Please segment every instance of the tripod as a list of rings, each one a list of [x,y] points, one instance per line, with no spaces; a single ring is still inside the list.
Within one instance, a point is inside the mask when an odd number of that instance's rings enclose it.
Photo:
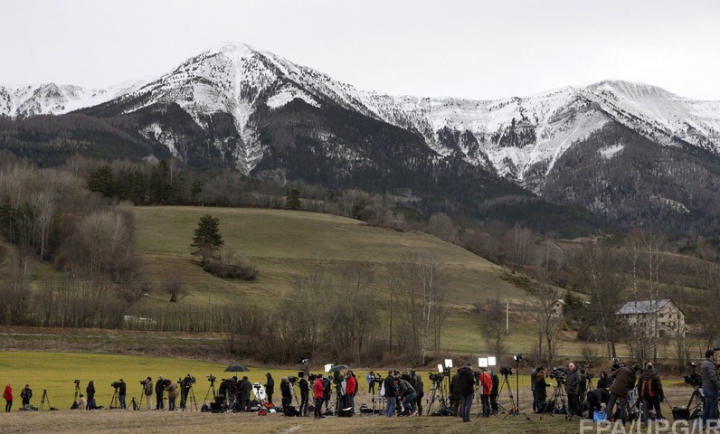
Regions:
[[[516,375],[516,389],[517,401],[515,401],[512,393],[512,389],[508,381],[508,374],[512,372],[506,371],[503,373],[501,368],[501,372],[505,376],[504,380],[508,385],[511,407],[510,412],[509,410],[503,419],[504,421],[509,415],[516,416],[520,414],[525,416],[526,420],[530,421],[531,420],[527,414],[519,408],[519,377],[520,376]],[[519,361],[516,362],[516,373],[520,372],[519,371]]]
[[[117,386],[114,390],[114,393],[111,399],[111,402],[109,406],[109,409],[115,409],[120,408],[118,394],[118,389]]]
[[[377,391],[377,395],[371,397],[372,407],[372,414],[377,414],[382,412],[385,408],[384,397],[381,392],[382,392],[382,387],[381,385],[382,381],[378,382],[374,379],[372,381],[376,381]]]
[[[686,407],[688,410],[689,419],[701,418],[703,413],[704,398],[704,394],[701,388],[696,385]]]
[[[185,406],[181,409],[185,412],[185,409],[189,407],[190,411],[193,411],[193,407],[194,407],[194,411],[197,411],[197,406],[195,397],[194,392],[194,388],[191,386],[189,389],[187,395],[186,393],[186,397]]]
[[[564,385],[561,381],[557,381],[557,385],[551,398],[545,405],[541,410],[541,414],[540,419],[542,420],[545,414],[548,407],[552,404],[552,408],[551,417],[554,417],[557,408],[562,408],[566,419],[568,419],[567,397],[565,392]],[[562,405],[558,407],[558,398]]]
[[[50,410],[53,410],[52,406],[51,406],[48,394],[46,389],[44,389],[43,392],[40,409],[45,411],[45,404],[47,401],[48,408],[46,409]]]
[[[216,392],[214,384],[215,382],[215,378],[210,378],[209,381],[210,381],[210,385],[206,394],[203,401],[203,404],[206,404],[209,396],[212,391],[213,402],[215,402],[216,398]]]
[[[448,408],[444,392],[443,384],[442,379],[433,379],[428,399],[427,400],[427,408],[426,415],[431,415],[434,413],[439,413],[443,412]],[[440,406],[437,410],[433,410],[436,400],[439,401]]]

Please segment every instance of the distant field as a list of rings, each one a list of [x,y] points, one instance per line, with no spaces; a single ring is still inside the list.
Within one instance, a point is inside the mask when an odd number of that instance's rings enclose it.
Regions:
[[[405,253],[433,252],[444,264],[447,272],[447,299],[453,310],[444,334],[444,346],[448,351],[479,352],[484,345],[468,313],[473,303],[496,297],[506,300],[519,300],[525,297],[525,292],[501,278],[503,269],[464,249],[420,232],[403,232],[369,226],[360,221],[324,214],[261,209],[182,207],[138,207],[136,211],[140,252],[146,257],[150,279],[157,283],[172,276],[184,280],[191,293],[182,303],[207,304],[221,304],[234,301],[265,306],[284,302],[295,277],[315,267],[322,267],[335,276],[346,263],[355,262],[368,264],[377,272],[374,286],[379,300],[383,300],[388,290],[386,272],[388,266],[399,261]],[[201,270],[189,253],[192,234],[201,216],[206,214],[219,218],[221,231],[227,247],[233,247],[260,270],[257,281],[249,282],[218,279]],[[164,302],[164,295],[155,293],[151,298],[157,302]]]
[[[447,284],[449,301],[454,304],[467,305],[495,296],[517,298],[523,295],[521,290],[500,278],[501,268],[461,248],[420,232],[401,232],[369,226],[359,221],[325,214],[259,209],[184,207],[136,207],[139,249],[148,259],[151,279],[160,281],[170,276],[181,276],[195,294],[193,303],[221,303],[245,296],[281,296],[286,294],[294,277],[315,266],[323,266],[333,270],[348,262],[363,262],[371,265],[377,270],[376,289],[384,292],[387,288],[384,276],[385,266],[399,261],[404,253],[432,252],[446,265],[448,278]],[[206,214],[218,217],[225,246],[234,248],[259,268],[260,275],[256,282],[235,282],[214,278],[192,263],[189,244],[199,218]]]

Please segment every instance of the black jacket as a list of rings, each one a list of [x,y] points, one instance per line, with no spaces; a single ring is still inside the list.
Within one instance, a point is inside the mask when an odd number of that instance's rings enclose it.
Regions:
[[[245,379],[244,379],[240,382],[239,387],[239,389],[241,400],[249,400],[252,390],[252,385],[249,380]]]
[[[579,395],[580,384],[582,381],[582,379],[578,369],[574,368],[576,369],[568,373],[566,387],[566,393],[569,395]]]
[[[87,386],[86,389],[86,394],[88,398],[94,397],[95,393],[95,387],[93,386]]]
[[[268,377],[270,378],[267,378],[267,382],[265,386],[266,393],[269,394],[273,394],[274,392],[274,380],[272,377]]]
[[[118,393],[119,396],[125,396],[126,394],[126,383],[124,382],[120,382]]]
[[[281,382],[280,390],[281,392],[281,396],[284,398],[288,398],[292,397],[291,390],[290,391],[291,386],[289,382]]]
[[[384,381],[385,395],[386,398],[395,398],[395,391],[396,387],[394,384],[394,377],[390,375],[388,375],[385,379]]]
[[[457,391],[460,396],[472,395],[474,393],[475,379],[475,375],[471,369],[467,367],[464,367],[459,370],[458,375],[458,380]]]
[[[155,391],[156,395],[162,396],[165,389],[164,386],[164,381],[159,379],[155,385]]]
[[[309,384],[307,380],[303,378],[301,379],[300,379],[298,383],[300,391],[302,396],[309,395]]]

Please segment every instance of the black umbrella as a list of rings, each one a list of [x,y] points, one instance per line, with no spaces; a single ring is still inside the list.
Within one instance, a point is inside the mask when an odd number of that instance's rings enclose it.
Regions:
[[[329,371],[330,372],[335,372],[347,369],[350,368],[346,365],[340,364],[341,365],[336,365],[332,367]]]
[[[239,364],[232,364],[227,367],[224,371],[225,372],[246,372],[250,370],[244,365],[240,364]]]

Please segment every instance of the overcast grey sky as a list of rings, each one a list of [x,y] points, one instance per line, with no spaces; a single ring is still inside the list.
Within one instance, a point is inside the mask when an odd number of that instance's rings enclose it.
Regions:
[[[269,51],[364,89],[371,89],[395,95],[451,96],[481,99],[528,95],[568,85],[586,85],[610,78],[653,84],[680,95],[697,99],[720,100],[720,0],[431,0],[260,0],[254,1],[186,0],[0,0],[0,85],[49,82],[98,86],[115,84],[134,78],[160,75],[200,52],[227,42],[244,42],[262,51]]]

